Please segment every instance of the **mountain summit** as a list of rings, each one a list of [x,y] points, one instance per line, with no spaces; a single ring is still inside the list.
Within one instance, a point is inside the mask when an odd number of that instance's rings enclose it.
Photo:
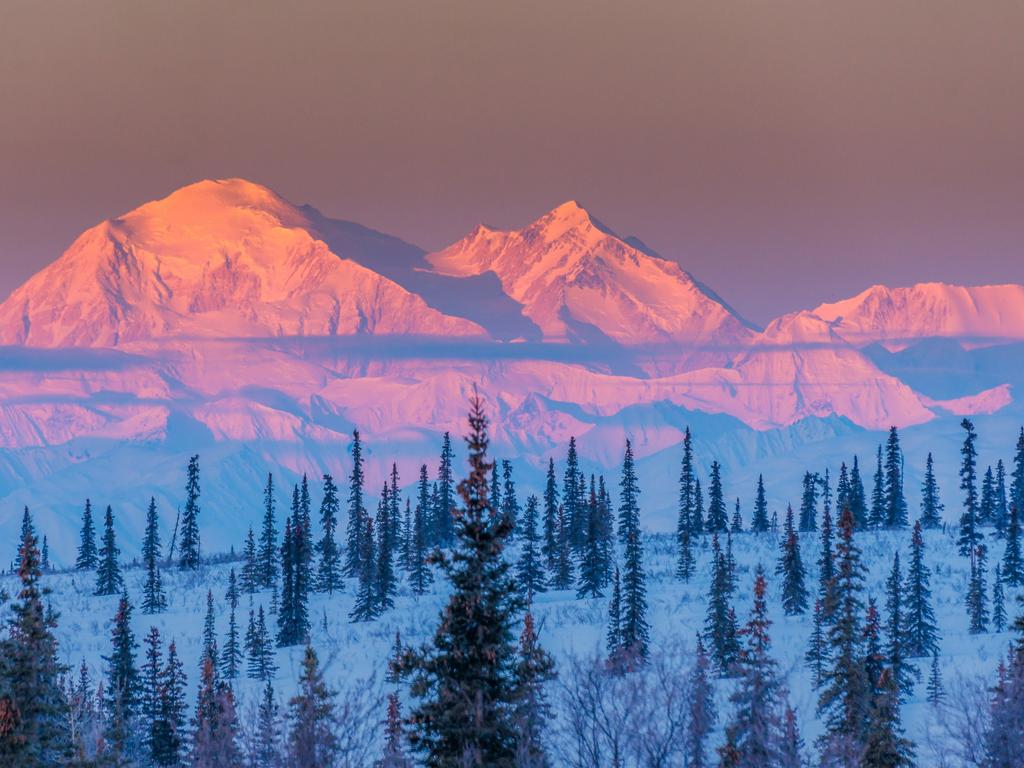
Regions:
[[[549,341],[582,341],[609,340],[625,346],[670,344],[707,347],[743,345],[753,334],[745,322],[707,292],[677,264],[646,253],[616,235],[573,200],[560,205],[521,230],[499,231],[482,225],[456,243],[427,257],[436,272],[456,277],[495,273],[507,295],[522,305],[523,314],[533,321]]]
[[[0,343],[47,347],[72,346],[115,346],[138,340],[172,336],[268,337],[288,335],[411,334],[476,335],[484,331],[470,321],[443,315],[417,296],[371,270],[332,252],[317,236],[306,214],[267,188],[241,179],[198,182],[85,231],[62,257],[29,280],[0,305]]]

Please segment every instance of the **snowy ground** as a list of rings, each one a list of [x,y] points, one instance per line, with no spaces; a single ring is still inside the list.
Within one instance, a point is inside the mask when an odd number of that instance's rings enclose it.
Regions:
[[[355,586],[349,582],[344,593],[332,596],[316,595],[311,598],[312,641],[328,667],[327,678],[341,692],[386,694],[391,686],[384,679],[387,658],[397,629],[406,643],[422,642],[433,632],[445,589],[435,582],[434,591],[416,599],[403,583],[394,609],[373,623],[355,624],[348,622]],[[947,687],[956,687],[956,679],[990,682],[1011,639],[1010,633],[969,636],[963,598],[967,590],[968,562],[956,554],[955,532],[926,532],[926,560],[932,571],[933,603],[941,630],[942,674]],[[769,577],[774,651],[787,682],[808,746],[821,730],[815,716],[816,696],[803,658],[810,629],[810,616],[785,617],[781,610],[778,578],[773,575],[779,545],[773,535],[742,534],[733,537],[739,587],[734,606],[742,623],[750,607],[754,568],[763,563]],[[710,560],[710,539],[703,540],[697,576],[687,585],[674,579],[674,540],[667,535],[650,535],[645,542],[653,651],[683,643],[690,647],[704,620],[706,586]],[[164,571],[169,607],[165,615],[151,616],[134,613],[135,636],[140,640],[152,624],[159,628],[165,641],[175,638],[192,686],[196,683],[207,588],[214,590],[221,643],[228,624],[226,592],[229,568],[241,565],[229,564],[210,565],[197,572]],[[84,658],[95,678],[102,673],[117,597],[92,597],[94,579],[92,573],[49,574],[45,579],[61,617],[58,632],[61,657],[75,669]],[[534,609],[543,645],[556,656],[564,679],[570,659],[600,653],[605,630],[607,599],[577,600],[571,592],[550,592],[537,596]],[[868,569],[867,591],[884,607],[884,586],[894,551],[899,550],[906,569],[910,530],[898,532],[865,532],[856,536]],[[940,764],[929,757],[924,732],[937,721],[937,712],[925,699],[925,684],[918,684],[902,712],[909,736],[918,742],[921,765]],[[301,648],[278,650],[275,686],[283,700],[290,694],[296,680]],[[810,592],[816,587],[817,534],[800,535]],[[126,570],[126,583],[134,606],[140,604],[143,572],[138,568]],[[243,708],[260,692],[261,684],[243,677],[236,685]],[[244,638],[250,598],[243,595],[238,612],[239,631]],[[728,713],[728,680],[717,684],[721,713]],[[1015,589],[1007,589],[1007,610],[1011,618],[1018,613]],[[992,567],[1002,555],[1002,544],[990,541]],[[269,610],[270,594],[255,594],[255,604]],[[13,576],[3,576],[0,587],[14,591]],[[919,661],[923,679],[927,675],[929,659]],[[558,701],[557,683],[552,687],[552,699]]]

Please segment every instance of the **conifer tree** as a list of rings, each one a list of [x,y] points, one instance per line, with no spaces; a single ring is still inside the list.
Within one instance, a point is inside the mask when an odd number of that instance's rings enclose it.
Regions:
[[[543,541],[542,552],[548,573],[554,573],[558,556],[558,534],[559,496],[553,459],[549,458],[549,462],[545,482],[543,520]]]
[[[216,616],[213,597],[212,590],[208,589],[206,600],[206,610],[202,638],[202,651],[199,664],[201,671],[204,661],[208,658],[212,659],[216,669],[216,665],[218,657],[216,634]]]
[[[979,500],[977,524],[980,526],[993,525],[995,516],[995,482],[994,473],[991,466],[988,466],[982,478],[980,499]]]
[[[927,685],[927,701],[933,705],[937,705],[943,702],[945,698],[945,692],[941,677],[939,661],[939,656],[936,651],[932,656],[932,660]]]
[[[697,633],[694,662],[689,674],[690,693],[689,718],[687,723],[685,741],[691,768],[709,768],[707,749],[707,740],[717,723],[718,717],[713,685],[709,676],[710,662],[700,634]]]
[[[349,480],[349,490],[346,547],[345,574],[350,577],[357,577],[363,569],[364,564],[361,559],[366,549],[363,539],[369,518],[364,501],[364,489],[365,479],[363,467],[362,448],[359,430],[354,430],[351,450],[353,465]]]
[[[759,474],[755,498],[753,514],[750,531],[757,533],[763,533],[768,531],[769,525],[768,509],[763,479],[763,475]]]
[[[187,708],[185,697],[186,679],[182,663],[178,657],[175,643],[172,639],[168,646],[167,661],[161,672],[159,691],[159,713],[152,729],[151,750],[153,761],[156,765],[166,768],[175,768],[181,765],[186,742]]]
[[[936,653],[938,649],[938,633],[933,609],[931,605],[930,570],[924,562],[924,546],[921,521],[917,521],[913,530],[911,545],[910,562],[904,586],[904,613],[905,625],[903,633],[905,646],[904,650],[907,658],[922,658]]]
[[[501,486],[501,481],[499,473],[500,461],[494,460],[492,467],[489,488],[490,495],[489,500],[491,508],[495,514],[499,513],[502,507]]]
[[[360,538],[364,552],[359,557],[360,571],[358,575],[358,588],[353,607],[349,615],[350,621],[356,622],[371,621],[379,616],[378,610],[375,554],[373,521],[367,516],[365,522],[366,530]]]
[[[413,763],[404,753],[403,745],[405,737],[403,730],[399,696],[393,692],[387,696],[387,712],[385,722],[385,745],[382,759],[375,764],[375,768],[412,768]]]
[[[86,499],[82,520],[82,525],[76,563],[76,570],[94,570],[98,563],[98,555],[95,538],[95,531],[90,500]]]
[[[730,604],[732,585],[725,555],[721,551],[717,535],[714,533],[712,541],[711,575],[705,622],[704,638],[709,647],[711,656],[720,675],[724,676],[729,674],[738,652],[737,628]]]
[[[322,535],[316,546],[319,559],[316,581],[316,590],[332,595],[336,590],[340,591],[343,587],[341,557],[336,539],[336,532],[340,507],[335,483],[330,473],[323,474],[324,490],[319,512]]]
[[[406,572],[410,571],[413,560],[413,548],[414,544],[413,525],[413,520],[411,506],[411,499],[406,498],[404,514],[402,522],[400,537],[400,558],[399,563]]]
[[[999,459],[996,466],[996,478],[995,501],[993,524],[996,530],[997,537],[1001,538],[1005,537],[1006,529],[1008,523],[1009,507],[1007,496],[1006,477],[1006,472],[1003,460]]]
[[[389,499],[386,495],[382,500],[378,510],[376,527],[377,531],[376,552],[375,550],[374,589],[375,612],[379,615],[394,607],[394,597],[397,593],[397,580],[395,576],[393,564],[393,542],[390,535],[390,527],[388,521]]]
[[[551,712],[543,686],[555,677],[553,659],[540,647],[531,614],[528,609],[524,617],[523,628],[519,640],[518,660],[515,671],[516,686],[515,719],[518,729],[515,765],[539,768],[551,765],[544,744],[542,732],[545,725],[551,718]]]
[[[925,476],[922,488],[921,516],[920,518],[922,526],[929,529],[941,528],[942,520],[942,512],[944,507],[939,498],[938,486],[934,471],[932,454],[930,451],[927,456]]]
[[[915,765],[913,744],[903,734],[900,718],[899,703],[899,688],[896,681],[896,674],[891,668],[884,668],[874,683],[870,702],[863,755],[861,765],[868,766],[883,766],[895,768],[910,768]]]
[[[784,534],[779,561],[776,568],[776,573],[783,576],[782,602],[786,615],[800,615],[806,612],[808,601],[807,591],[805,585],[805,570],[801,558],[798,535],[793,526],[793,511],[791,505],[787,511]]]
[[[970,622],[968,631],[972,634],[984,633],[988,631],[988,601],[986,581],[987,557],[987,550],[984,545],[979,544],[972,559],[970,577],[966,599],[966,605]]]
[[[279,711],[272,683],[268,680],[265,685],[257,712],[256,734],[252,748],[248,757],[252,768],[275,768],[281,763],[280,744],[280,722]]]
[[[277,534],[275,515],[276,501],[272,474],[268,473],[267,483],[264,490],[264,513],[259,541],[258,558],[259,567],[258,578],[258,585],[266,589],[274,587],[277,582],[277,559],[278,555]]]
[[[707,517],[705,528],[708,533],[725,533],[728,529],[728,521],[721,478],[721,465],[715,460],[711,465]]]
[[[192,764],[198,768],[235,768],[242,763],[237,738],[237,722],[233,691],[227,683],[216,678],[215,659],[208,657],[203,661],[196,712],[193,722],[193,740],[190,755]]]
[[[432,575],[427,560],[427,551],[429,538],[430,498],[430,489],[426,465],[421,465],[417,493],[417,501],[413,521],[413,542],[411,548],[411,556],[409,580],[414,594],[423,595],[432,581]]]
[[[803,755],[804,743],[800,735],[795,710],[790,706],[786,706],[783,717],[782,736],[779,751],[779,768],[804,768],[805,763]]]
[[[900,446],[897,427],[891,426],[886,448],[885,471],[885,500],[886,514],[885,523],[887,528],[900,528],[908,526],[907,507],[903,484],[903,454]]]
[[[615,557],[615,546],[614,542],[615,534],[614,526],[613,503],[606,487],[604,476],[600,475],[598,479],[597,502],[597,521],[596,525],[598,540],[596,547],[599,561],[600,581],[602,588],[610,584]]]
[[[692,532],[696,535],[700,535],[705,532],[704,499],[699,478],[694,479],[694,507],[692,519]]]
[[[578,599],[603,596],[602,589],[605,583],[604,575],[603,546],[601,527],[601,512],[596,491],[595,480],[592,474],[589,497],[585,505],[587,520],[584,545],[580,553],[579,572],[577,595]]]
[[[147,512],[146,526],[142,554],[146,575],[143,590],[143,598],[141,609],[144,614],[152,614],[159,613],[166,609],[166,598],[162,587],[159,563],[161,548],[155,500],[152,496]]]
[[[143,738],[147,753],[155,763],[154,746],[160,739],[160,719],[162,707],[162,686],[163,664],[160,634],[157,627],[152,626],[143,641],[145,648],[144,654],[145,660],[141,668],[141,693],[140,697],[142,721],[145,731]]]
[[[1009,505],[1011,508],[1015,507],[1019,512],[1024,509],[1024,427],[1021,427],[1018,439],[1016,445],[1016,449],[1013,461],[1013,469],[1011,475],[1011,481],[1009,497]]]
[[[620,483],[619,530],[625,541],[623,584],[622,646],[631,657],[642,660],[647,658],[649,639],[649,627],[646,617],[646,577],[643,564],[642,542],[640,537],[638,496],[640,492],[635,472],[631,443],[627,438]]]
[[[1006,545],[1004,551],[1002,565],[1002,571],[1006,584],[1013,586],[1019,586],[1024,583],[1024,555],[1022,555],[1021,534],[1020,507],[1015,505],[1010,507],[1006,536]]]
[[[840,467],[840,471],[836,489],[836,506],[837,510],[841,510],[846,507],[851,505],[851,488],[848,469],[846,463],[842,462]],[[855,518],[855,526],[856,524],[856,516]]]
[[[246,594],[251,595],[255,593],[258,585],[258,565],[256,555],[255,540],[252,527],[250,526],[247,534],[243,557],[244,561],[241,573],[240,584],[241,590]]]
[[[683,454],[680,473],[679,486],[678,514],[676,534],[678,550],[677,575],[686,582],[692,576],[695,566],[692,545],[693,519],[695,510],[695,501],[694,497],[696,476],[693,459],[692,436],[688,425],[684,431],[683,446]]]
[[[856,529],[863,529],[869,526],[869,517],[864,486],[860,472],[858,458],[855,454],[850,474],[849,504],[854,520]],[[842,505],[837,508],[842,511]]]
[[[228,629],[220,659],[220,671],[223,678],[230,680],[238,679],[242,658],[236,614],[239,598],[239,592],[234,567],[229,571],[229,583],[226,597],[229,607],[229,618]]]
[[[571,524],[563,506],[559,504],[558,515],[558,549],[555,569],[550,578],[550,584],[553,589],[562,590],[571,588],[574,582],[574,567],[572,553]]]
[[[868,520],[868,527],[875,528],[880,528],[885,526],[887,519],[887,514],[885,490],[885,476],[882,461],[882,448],[880,444],[877,449],[876,462],[876,470],[874,475],[870,510]]]
[[[399,473],[396,465],[393,461],[390,476],[390,483],[388,497],[390,503],[389,510],[389,537],[392,553],[392,559],[399,557],[402,544],[401,519],[401,496],[399,488]]]
[[[200,512],[198,501],[200,495],[199,472],[199,455],[193,455],[189,460],[186,475],[186,499],[185,508],[181,519],[182,533],[180,549],[179,568],[191,570],[198,568],[200,561],[200,539],[198,523],[198,519]]]
[[[1007,624],[1007,615],[1005,605],[1005,599],[1000,566],[997,563],[993,581],[993,592],[992,601],[993,605],[992,616],[993,630],[998,633],[1005,631]]]
[[[521,527],[521,551],[516,570],[517,585],[529,601],[533,594],[545,592],[546,588],[540,543],[540,537],[537,530],[539,506],[539,499],[532,494],[527,499]]]
[[[123,581],[120,568],[119,557],[120,552],[116,545],[112,511],[111,507],[107,505],[104,522],[104,530],[97,568],[97,581],[95,595],[102,596],[118,594],[123,589]]]
[[[286,764],[300,768],[310,768],[335,765],[339,752],[339,744],[336,729],[338,724],[335,701],[336,694],[326,684],[313,646],[307,645],[304,654],[297,692],[288,702],[288,732],[286,740]]]
[[[733,516],[730,525],[730,533],[741,533],[743,529],[741,510],[741,503],[739,498],[737,496],[735,503]]]
[[[801,500],[799,519],[799,532],[817,531],[817,493],[819,482],[818,476],[806,471],[803,480],[803,488]]]
[[[829,621],[834,612],[836,603],[835,588],[835,575],[834,560],[832,544],[833,540],[832,519],[830,509],[826,506],[823,510],[820,540],[821,540],[818,564],[819,570],[819,578],[818,597],[821,601],[822,607],[822,616],[825,621]]]
[[[269,681],[276,675],[276,667],[271,639],[266,624],[265,617],[262,605],[260,605],[254,621],[250,613],[250,622],[245,641],[248,664],[248,676],[253,679]]]
[[[738,680],[730,699],[734,706],[733,714],[725,730],[727,749],[734,750],[740,759],[731,764],[741,768],[760,768],[777,765],[781,757],[782,721],[779,706],[781,683],[778,678],[777,664],[771,655],[770,622],[767,612],[766,593],[767,587],[763,569],[758,567],[755,577],[753,606],[750,617],[739,633],[744,645],[735,663]]]
[[[824,676],[818,706],[819,715],[824,717],[826,729],[820,740],[821,752],[828,760],[843,765],[853,765],[863,747],[870,688],[863,662],[863,639],[861,616],[864,609],[862,594],[864,571],[859,550],[854,541],[854,523],[851,510],[841,511],[836,552],[836,578],[837,604],[834,618],[828,629],[829,665]]]
[[[964,493],[964,508],[960,519],[959,550],[961,555],[973,558],[973,554],[981,540],[981,533],[977,530],[978,504],[976,481],[976,463],[977,453],[975,445],[977,437],[973,423],[966,418],[960,423],[966,434],[961,451],[960,488]]]
[[[411,717],[411,744],[428,765],[496,766],[511,765],[520,748],[520,729],[515,717],[522,687],[515,667],[518,655],[512,631],[516,616],[525,605],[515,587],[502,551],[511,529],[503,515],[493,519],[488,500],[487,420],[479,396],[472,397],[468,439],[470,474],[458,487],[464,505],[454,515],[458,544],[450,556],[437,559],[453,586],[432,644],[406,654],[402,668],[411,674],[410,693],[417,702]]]
[[[562,505],[564,514],[569,525],[570,534],[569,541],[573,552],[577,551],[582,539],[582,522],[579,507],[582,501],[579,497],[579,486],[578,479],[580,474],[575,436],[571,436],[567,452],[566,467],[563,475],[562,496]]]
[[[29,529],[20,546],[18,562],[19,591],[16,599],[7,608],[7,634],[0,638],[0,764],[28,768],[45,768],[63,763],[71,754],[71,742],[67,727],[67,702],[60,685],[60,678],[67,671],[58,660],[55,633],[57,614],[44,606],[45,591],[41,585],[40,556],[33,531]]]
[[[445,432],[442,441],[442,446],[437,479],[437,496],[434,510],[435,532],[434,543],[446,547],[451,545],[454,540],[454,533],[453,510],[455,506],[455,485],[453,477],[453,462],[454,456],[449,432]]]
[[[824,681],[825,671],[825,666],[828,660],[828,653],[826,633],[826,625],[827,621],[821,599],[817,599],[813,609],[812,627],[807,650],[804,657],[805,661],[812,672],[812,678],[815,688],[820,687]]]
[[[612,666],[617,666],[622,654],[622,609],[621,582],[619,569],[615,567],[612,585],[612,594],[609,602],[608,619],[608,625],[606,633],[606,646],[609,660]]]
[[[40,564],[42,572],[47,572],[51,569],[47,536],[44,534],[42,543]]]
[[[131,745],[135,738],[134,725],[139,712],[141,691],[141,682],[135,658],[136,644],[131,626],[132,607],[126,594],[122,594],[114,620],[111,637],[111,655],[103,657],[107,665],[106,684],[107,729],[106,740],[115,755],[115,760],[127,757],[131,750]]]
[[[502,494],[501,513],[510,518],[514,533],[517,529],[520,507],[517,497],[515,485],[512,472],[512,463],[508,460],[502,460]]]
[[[919,672],[908,657],[905,640],[907,621],[903,591],[905,586],[900,565],[899,553],[895,552],[893,560],[893,565],[886,583],[886,658],[893,675],[893,681],[898,690],[901,702],[912,692],[914,684],[919,677]]]

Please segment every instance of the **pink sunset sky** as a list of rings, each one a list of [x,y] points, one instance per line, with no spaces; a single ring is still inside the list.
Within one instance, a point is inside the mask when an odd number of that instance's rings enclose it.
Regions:
[[[397,235],[428,249],[442,248],[482,221],[497,227],[520,227],[563,200],[576,198],[621,235],[634,234],[665,256],[676,260],[756,323],[792,309],[852,295],[870,284],[937,280],[973,284],[1024,279],[1024,5],[1012,2],[639,2],[409,2],[279,3],[13,2],[0,15],[0,298],[61,253],[82,229],[198,179],[240,176],[268,185],[291,200]]]

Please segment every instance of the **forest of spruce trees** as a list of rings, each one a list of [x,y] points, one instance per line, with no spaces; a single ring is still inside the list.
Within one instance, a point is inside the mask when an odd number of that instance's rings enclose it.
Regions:
[[[936,616],[924,533],[949,528],[970,572],[960,603],[973,635],[1014,629],[1018,634],[987,685],[972,754],[958,764],[1003,768],[1024,767],[1024,615],[1007,597],[1024,585],[1020,514],[1024,507],[1024,428],[1009,463],[979,468],[974,424],[964,419],[957,501],[941,498],[932,455],[926,457],[920,507],[912,514],[904,491],[904,457],[895,426],[866,468],[855,455],[837,468],[803,474],[797,508],[769,512],[763,475],[751,491],[750,511],[725,497],[723,469],[714,459],[704,477],[689,428],[681,445],[677,526],[671,542],[673,580],[706,583],[703,626],[678,627],[686,654],[667,655],[653,630],[649,607],[650,547],[661,543],[642,529],[640,488],[631,443],[626,440],[618,480],[583,473],[575,437],[570,439],[560,473],[552,457],[539,493],[520,496],[512,462],[491,460],[482,402],[470,401],[465,473],[459,472],[450,435],[444,436],[435,473],[424,464],[408,488],[394,465],[379,491],[367,487],[361,434],[352,433],[350,474],[341,486],[329,475],[282,489],[267,476],[259,515],[232,554],[203,552],[200,457],[187,462],[181,514],[165,529],[154,499],[147,505],[144,541],[132,565],[119,549],[112,506],[101,515],[85,500],[74,573],[87,576],[91,594],[117,599],[102,674],[67,664],[58,646],[47,540],[25,508],[14,568],[16,590],[2,595],[5,628],[0,645],[0,766],[251,766],[255,768],[333,766],[719,766],[723,768],[872,767],[930,765],[904,731],[901,707],[918,686],[938,713],[950,697],[939,669],[942,629]],[[441,611],[423,644],[409,646],[396,634],[387,657],[376,660],[390,689],[379,710],[354,715],[327,681],[312,635],[318,617],[310,612],[311,597],[352,593],[350,623],[375,622],[394,608],[401,589],[420,597],[437,587],[443,596]],[[563,591],[605,607],[604,648],[595,665],[576,659],[560,666],[544,646],[534,607],[547,591]],[[811,631],[802,655],[813,682],[818,737],[806,744],[787,676],[774,650],[770,602],[776,599],[786,617],[801,617]],[[223,595],[207,587],[201,636],[167,638],[145,620],[168,610],[168,578],[202,571],[214,562],[229,570]],[[902,542],[888,564],[883,595],[867,590],[863,542],[884,530]],[[741,574],[733,550],[741,536],[776,544],[777,556]],[[300,648],[294,693],[281,702],[277,649]],[[372,756],[353,748],[353,722],[377,733]],[[653,715],[666,721],[649,732],[638,718],[646,702],[672,702]],[[243,679],[260,686],[258,701],[244,709],[235,692]],[[186,640],[200,642],[200,664],[186,669],[178,650]],[[142,588],[134,601],[125,582],[128,569],[139,570]],[[961,510],[956,527],[943,523],[945,505]],[[615,715],[604,709],[615,702],[635,702]]]

